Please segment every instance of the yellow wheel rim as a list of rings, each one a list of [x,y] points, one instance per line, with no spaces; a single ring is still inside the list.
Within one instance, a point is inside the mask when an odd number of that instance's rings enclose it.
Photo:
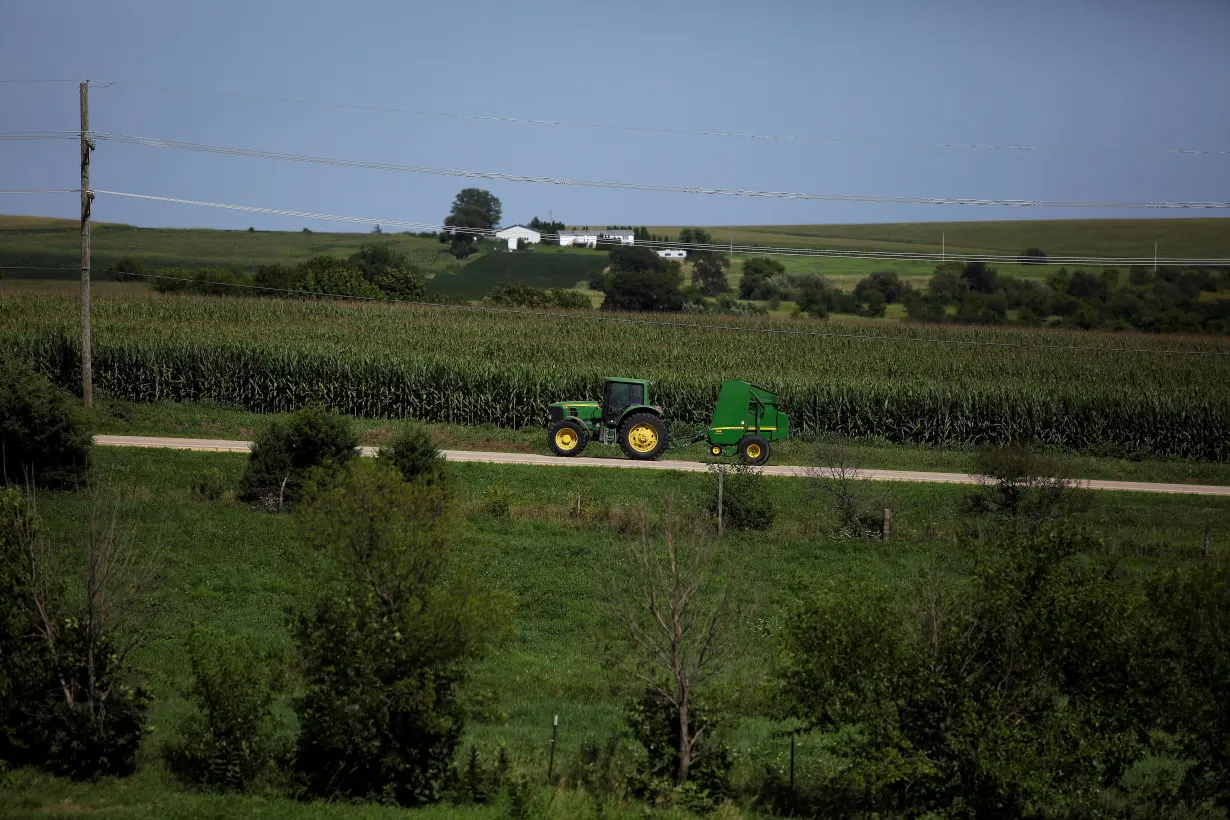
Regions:
[[[562,428],[555,434],[555,442],[557,447],[562,450],[570,450],[576,447],[578,440],[576,433],[572,428]]]
[[[751,460],[756,460],[761,456],[762,450],[759,444],[752,443],[747,446],[746,451],[747,457]]]
[[[658,444],[658,435],[656,429],[649,423],[639,423],[632,427],[628,434],[628,444],[636,451],[642,453],[651,452]]]
[[[721,455],[722,451],[721,447],[717,446],[713,446],[711,449],[711,454],[715,456]]]

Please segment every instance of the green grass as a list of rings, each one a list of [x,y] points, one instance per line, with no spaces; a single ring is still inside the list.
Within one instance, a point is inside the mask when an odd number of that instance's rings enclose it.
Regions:
[[[256,414],[239,409],[209,405],[166,402],[147,404],[117,401],[104,396],[97,399],[92,415],[97,433],[104,434],[252,440],[269,422],[285,414]],[[973,470],[974,452],[968,448],[934,448],[870,441],[832,440],[813,442],[790,439],[773,445],[772,463],[786,465],[823,465],[831,462],[839,452],[850,465],[862,468],[968,473]],[[1055,452],[1048,454],[1070,476],[1091,479],[1230,485],[1230,464],[1193,461],[1138,461]],[[487,425],[475,427],[451,424],[428,425],[440,449],[550,454],[544,430],[535,428],[512,430]],[[390,442],[398,432],[401,422],[351,417],[363,444],[378,446]],[[674,460],[705,461],[709,453],[700,443],[671,450],[663,457]],[[584,451],[585,457],[622,458],[620,449],[593,444]]]
[[[1203,258],[1230,258],[1230,218],[1169,218],[1165,219],[1091,219],[976,221],[941,223],[878,223],[872,224],[721,226],[708,228],[715,243],[753,244],[779,247],[847,249],[870,251],[922,251],[939,253],[943,245],[949,253],[978,253],[1015,256],[1030,247],[1038,247],[1051,256],[1152,257],[1155,240],[1162,257]],[[677,237],[680,227],[649,227],[650,233]]]
[[[92,230],[92,259],[95,269],[103,270],[126,256],[141,261],[147,269],[203,266],[233,268],[250,272],[263,264],[296,264],[318,255],[349,256],[363,244],[384,243],[392,246],[426,269],[437,270],[453,259],[437,240],[402,234],[324,233],[199,229],[144,228],[115,224],[96,224]],[[0,217],[0,266],[73,267],[79,266],[80,238],[76,221]],[[3,271],[5,278],[72,279],[78,275],[72,271]]]
[[[466,691],[467,703],[484,697],[488,717],[470,722],[466,741],[487,750],[504,743],[524,771],[543,773],[553,714],[561,716],[557,770],[566,772],[584,740],[616,732],[627,681],[603,662],[607,580],[615,570],[614,557],[632,536],[619,534],[618,524],[644,505],[652,514],[670,503],[687,518],[697,519],[712,479],[704,475],[456,463],[452,467],[465,520],[453,555],[458,562],[476,567],[484,584],[515,596],[515,629],[477,666]],[[196,475],[216,467],[234,486],[246,460],[233,454],[99,448],[95,453],[100,486],[123,493],[122,527],[147,547],[158,543],[163,564],[150,593],[155,604],[151,644],[136,657],[156,700],[150,717],[155,729],[142,750],[138,776],[124,780],[77,785],[25,771],[14,774],[0,793],[0,815],[9,816],[153,816],[385,817],[393,812],[373,808],[298,804],[275,798],[195,795],[172,781],[159,764],[159,749],[177,735],[188,671],[181,641],[187,627],[198,622],[241,636],[252,646],[288,651],[285,613],[309,600],[320,558],[300,545],[296,517],[255,512],[230,500],[202,502],[189,489]],[[789,746],[771,736],[767,694],[760,687],[775,658],[774,642],[795,604],[803,597],[830,595],[854,582],[883,586],[905,596],[922,567],[950,577],[964,574],[968,559],[953,541],[961,520],[955,510],[967,488],[939,485],[866,485],[894,510],[894,540],[886,542],[836,538],[833,513],[806,480],[766,479],[778,503],[779,520],[770,534],[728,535],[721,545],[721,570],[757,601],[757,614],[739,639],[730,682],[741,682],[749,717],[726,736],[741,760],[735,779],[752,778],[763,760],[783,762]],[[1198,552],[1206,525],[1215,527],[1217,558],[1230,553],[1219,526],[1230,512],[1228,499],[1102,493],[1082,520],[1102,533],[1108,549],[1142,572],[1156,571]],[[45,493],[38,499],[53,548],[69,560],[79,554],[91,502],[81,493]],[[484,500],[496,485],[513,498],[511,518],[493,520],[484,511]],[[427,818],[493,816],[491,811],[439,808],[411,815]],[[554,816],[576,816],[576,795],[562,794]],[[803,748],[799,767],[821,765]],[[569,518],[580,494],[584,520]]]
[[[538,246],[531,252],[494,252],[485,254],[454,273],[437,275],[428,285],[431,296],[459,297],[471,300],[480,300],[502,281],[513,281],[544,289],[572,289],[601,273],[607,264],[608,258],[604,252]]]

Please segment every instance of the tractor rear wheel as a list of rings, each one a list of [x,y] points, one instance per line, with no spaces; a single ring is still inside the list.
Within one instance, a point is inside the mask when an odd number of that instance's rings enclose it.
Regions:
[[[753,434],[743,437],[738,444],[738,454],[741,459],[754,466],[761,466],[768,461],[770,454],[770,447],[768,441],[760,435]]]
[[[625,420],[619,431],[619,444],[627,457],[638,460],[655,460],[667,447],[667,429],[661,418],[652,413],[635,413]]]
[[[575,456],[581,453],[587,443],[587,435],[582,424],[572,419],[565,419],[553,425],[548,434],[548,444],[551,450],[558,456]]]

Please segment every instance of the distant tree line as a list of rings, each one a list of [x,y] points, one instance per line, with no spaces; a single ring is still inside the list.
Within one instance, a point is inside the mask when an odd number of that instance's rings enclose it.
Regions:
[[[205,267],[190,270],[178,268],[163,270],[156,274],[147,274],[139,260],[122,259],[111,269],[118,280],[147,279],[157,292],[183,292],[213,295],[264,295],[301,296],[313,294],[411,301],[421,301],[427,297],[426,278],[421,270],[389,244],[367,244],[345,259],[329,256],[318,256],[296,265],[261,265],[253,275],[225,268]]]
[[[1041,281],[1004,275],[984,262],[949,263],[938,266],[925,291],[907,290],[901,297],[910,318],[921,321],[990,324],[1013,323],[1034,326],[1161,332],[1230,333],[1230,269],[1195,267],[1133,267],[1126,270],[1107,268],[1097,272],[1063,268]],[[1015,319],[1010,319],[1008,311],[1016,311]]]

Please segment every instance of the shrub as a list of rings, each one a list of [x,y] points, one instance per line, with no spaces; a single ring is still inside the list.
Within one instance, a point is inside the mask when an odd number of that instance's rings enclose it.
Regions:
[[[288,417],[285,421],[275,420],[257,437],[241,482],[240,499],[249,502],[260,502],[277,512],[294,505],[303,497],[306,482],[321,473],[329,473],[357,457],[358,440],[346,419],[333,416],[321,405],[312,403]]]
[[[135,769],[135,755],[144,733],[148,696],[141,687],[131,685],[132,674],[125,657],[132,644],[118,642],[110,624],[122,607],[114,595],[118,586],[140,588],[129,572],[136,564],[115,538],[115,527],[91,528],[88,558],[91,582],[85,584],[84,601],[69,603],[63,574],[52,570],[41,524],[34,506],[17,488],[0,492],[0,579],[6,591],[0,599],[0,758],[16,766],[34,765],[53,773],[79,778],[129,774]]]
[[[362,460],[339,473],[304,512],[304,532],[310,543],[330,557],[332,579],[310,609],[297,616],[291,628],[298,650],[304,692],[294,703],[300,726],[295,765],[309,794],[324,797],[379,797],[405,806],[439,800],[463,729],[463,710],[456,695],[469,659],[478,655],[505,613],[495,599],[476,593],[467,577],[445,573],[453,526],[441,489],[403,481],[393,470]]]
[[[722,508],[723,526],[727,529],[740,531],[767,530],[772,527],[776,513],[772,498],[765,487],[761,470],[746,464],[730,465],[711,465],[710,470],[712,477],[708,499],[709,514],[716,519],[718,512],[718,474],[723,476]]]
[[[847,799],[842,815],[858,815],[890,804],[909,817],[961,806],[965,816],[1099,816],[1078,810],[1091,796],[1114,785],[1128,764],[1147,755],[1148,715],[1138,699],[1147,671],[1140,608],[1125,579],[1087,555],[1097,544],[1086,537],[1060,531],[1037,537],[1008,536],[976,554],[972,578],[950,586],[925,575],[904,607],[895,606],[887,593],[856,589],[806,605],[787,629],[784,683],[787,711],[811,729],[841,731],[839,754],[851,762],[827,784]]]
[[[0,360],[0,484],[24,484],[28,481],[39,487],[57,489],[73,487],[80,484],[89,466],[92,437],[88,420],[71,396],[25,365],[11,360]]]
[[[1087,507],[1092,501],[1092,496],[1079,488],[1077,481],[1064,477],[1058,463],[1018,443],[979,448],[974,460],[974,472],[979,478],[980,489],[968,495],[964,505],[964,511],[976,515],[986,514],[996,516],[1013,524],[1024,524],[1036,530],[1043,522]]]
[[[168,751],[168,762],[173,770],[190,781],[223,791],[243,791],[267,770],[273,755],[273,739],[271,725],[271,703],[274,685],[272,671],[266,659],[255,654],[240,640],[193,630],[186,641],[186,649],[192,669],[192,683],[188,695],[197,711],[182,726],[183,741]]]
[[[144,278],[145,270],[143,265],[140,260],[130,257],[123,257],[108,270],[114,280],[120,282],[137,280]]]
[[[490,517],[500,519],[508,518],[512,508],[512,493],[504,485],[490,485],[485,495],[482,507],[484,513]]]
[[[563,309],[584,309],[591,308],[592,304],[589,297],[585,294],[575,290],[559,288],[548,291],[547,297],[551,305]]]
[[[624,719],[633,738],[644,748],[646,755],[643,767],[633,778],[632,791],[639,796],[657,801],[672,797],[692,811],[710,810],[730,792],[729,778],[732,762],[729,748],[714,736],[720,725],[709,710],[694,705],[689,712],[689,718],[699,732],[700,740],[692,749],[692,762],[687,783],[680,787],[675,787],[680,731],[678,711],[654,691],[647,690],[625,707]]]
[[[212,467],[206,469],[195,478],[192,488],[193,493],[209,501],[215,501],[220,500],[227,488],[227,483],[224,475],[218,468]]]
[[[428,486],[444,487],[447,483],[447,468],[444,458],[436,447],[429,430],[421,424],[408,423],[390,446],[380,448],[378,455],[380,461],[389,463],[398,470],[406,481],[418,482]]]

